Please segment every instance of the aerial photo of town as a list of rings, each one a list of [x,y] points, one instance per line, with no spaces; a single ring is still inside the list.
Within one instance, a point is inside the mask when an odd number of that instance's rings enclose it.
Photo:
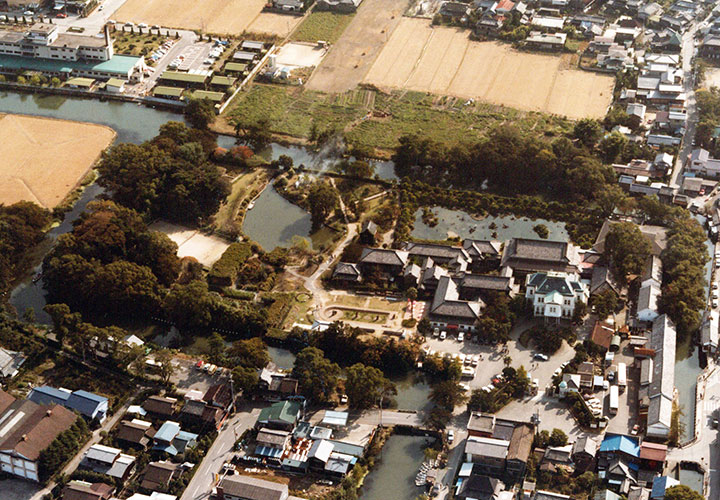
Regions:
[[[720,0],[0,0],[0,500],[720,500]]]

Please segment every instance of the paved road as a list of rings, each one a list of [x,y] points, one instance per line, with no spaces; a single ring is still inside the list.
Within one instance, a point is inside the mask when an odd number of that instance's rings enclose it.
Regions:
[[[182,495],[181,500],[197,500],[210,497],[211,491],[214,485],[215,475],[220,472],[223,464],[231,459],[233,455],[235,442],[245,431],[253,426],[262,408],[256,407],[243,406],[238,413],[231,418],[223,427]]]
[[[694,88],[694,75],[692,71],[692,59],[695,51],[694,38],[697,29],[698,23],[693,23],[683,36],[682,41],[681,55],[682,59],[682,68],[685,74],[684,87],[687,96],[686,103],[687,114],[688,116],[686,128],[686,132],[683,138],[678,156],[671,176],[670,185],[678,188],[682,182],[681,174],[685,160],[691,152],[693,148],[692,144],[695,136],[696,128],[699,119],[696,104]]]
[[[408,412],[401,412],[385,410],[382,413],[382,425],[385,426],[404,425],[414,427],[423,427],[423,420],[422,416],[416,413]],[[378,425],[380,422],[380,410],[367,410],[358,418],[357,423],[361,424]]]

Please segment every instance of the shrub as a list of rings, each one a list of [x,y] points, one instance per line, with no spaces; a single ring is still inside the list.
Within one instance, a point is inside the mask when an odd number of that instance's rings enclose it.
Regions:
[[[236,242],[229,246],[218,261],[212,267],[208,275],[208,279],[211,285],[220,286],[229,286],[233,284],[237,278],[239,270],[252,255],[252,250],[250,244],[242,242]]]

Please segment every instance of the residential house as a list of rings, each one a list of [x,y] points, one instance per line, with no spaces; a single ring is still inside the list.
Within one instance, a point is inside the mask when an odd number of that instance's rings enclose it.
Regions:
[[[563,51],[567,37],[567,33],[545,33],[538,31],[531,31],[525,41],[526,47],[533,49],[547,51]]]
[[[666,444],[655,443],[648,441],[644,441],[640,446],[640,450],[639,457],[642,468],[649,471],[662,472],[665,462],[668,448]]]
[[[489,414],[485,414],[478,412],[471,412],[467,426],[467,429],[469,436],[476,437],[485,437],[489,438],[492,437],[494,431],[496,418],[495,415]]]
[[[259,386],[260,390],[264,391],[268,400],[282,400],[297,394],[298,390],[298,380],[288,376],[288,374],[274,369],[274,365],[270,364],[261,371],[259,379]]]
[[[281,401],[262,409],[256,421],[255,428],[260,429],[264,427],[274,429],[292,431],[301,417],[302,407],[300,403],[293,401]]]
[[[712,36],[702,42],[699,48],[698,52],[700,56],[705,58],[712,59],[716,59],[720,58],[720,38]]]
[[[464,301],[459,299],[459,294],[457,285],[453,279],[448,276],[442,276],[439,280],[437,288],[429,309],[428,318],[433,327],[471,331],[475,331],[477,321],[485,304],[480,299],[473,301]]]
[[[527,276],[525,297],[532,304],[534,316],[557,321],[562,319],[569,320],[573,315],[576,305],[580,303],[587,303],[589,296],[589,291],[587,285],[579,280],[579,275],[561,272],[538,272]]]
[[[438,14],[447,22],[465,22],[470,12],[470,9],[467,3],[452,1],[446,1],[441,4]]]
[[[593,500],[622,500],[622,497],[616,493],[610,490],[603,490],[597,492],[593,498]]]
[[[380,279],[392,280],[396,277],[401,275],[404,268],[408,261],[408,251],[376,248],[364,248],[357,265],[364,277],[376,277]]]
[[[0,389],[0,420],[3,424],[0,435],[0,469],[9,474],[34,481],[38,481],[38,460],[41,454],[53,441],[58,435],[72,426],[77,417],[73,412],[59,405],[54,404],[42,405],[27,399],[23,400],[17,400],[7,393]]]
[[[720,176],[720,160],[716,159],[710,157],[709,151],[699,148],[692,151],[685,165],[688,171],[701,175],[711,177],[716,177]]]
[[[148,398],[146,400],[142,405],[143,408],[146,412],[154,417],[164,419],[170,418],[174,415],[176,406],[178,402],[176,398],[164,397],[155,395]]]
[[[72,480],[62,489],[62,500],[110,500],[115,489],[113,486],[103,483],[92,483],[84,481]]]
[[[661,476],[657,477],[653,480],[652,487],[650,494],[650,500],[664,500],[666,490],[681,483],[679,481],[669,476]]]
[[[180,411],[179,418],[184,425],[193,426],[211,425],[215,427],[219,426],[225,413],[221,409],[208,404],[204,401],[200,400],[188,400]]]
[[[592,436],[584,435],[577,438],[573,445],[571,458],[575,464],[576,470],[583,471],[594,470],[596,453],[598,449],[598,443]]]
[[[278,459],[288,447],[290,443],[291,435],[289,431],[264,428],[261,428],[256,437],[255,455],[263,457],[267,457],[273,459]]]
[[[568,393],[573,392],[580,392],[581,388],[580,384],[581,378],[579,374],[564,373],[561,381],[558,386],[559,394],[561,397],[565,397]]]
[[[163,452],[173,456],[184,452],[186,448],[192,448],[196,447],[198,435],[191,433],[182,430],[179,423],[171,421],[165,421],[157,431],[153,437],[153,446],[152,450],[158,452]]]
[[[216,488],[218,500],[289,500],[289,495],[288,485],[269,481],[248,476],[238,475],[225,476],[220,482]]]
[[[591,336],[590,340],[598,346],[603,347],[606,351],[610,349],[611,342],[615,334],[614,326],[605,322],[598,321],[596,320]]]
[[[4,378],[11,378],[18,374],[19,369],[26,359],[23,353],[10,350],[0,347],[0,376]]]
[[[663,270],[662,261],[659,256],[654,255],[650,255],[645,262],[641,278],[641,286],[646,286],[654,284],[658,287],[662,285],[662,280]]]
[[[356,11],[362,0],[318,0],[316,8],[320,10],[327,10],[344,13],[351,13]]]
[[[540,470],[554,472],[564,467],[569,473],[574,469],[574,465],[572,461],[572,444],[559,447],[548,447],[545,451],[542,459],[540,463]]]
[[[506,459],[506,466],[505,477],[511,482],[518,482],[525,474],[532,446],[535,429],[533,425],[523,422],[519,422],[514,425],[510,439]]]
[[[59,404],[69,409],[76,411],[89,420],[96,420],[101,423],[105,420],[108,410],[108,399],[104,397],[83,390],[71,391],[62,388],[58,389],[47,386],[39,386],[31,390],[27,398],[39,404]]]
[[[546,272],[551,271],[571,273],[579,273],[580,257],[577,247],[567,242],[515,238],[506,242],[501,262],[502,267],[509,268],[515,273],[526,274],[536,272]]]
[[[464,450],[466,462],[472,462],[482,474],[494,477],[504,477],[506,461],[510,441],[492,438],[476,437],[471,436],[467,439]]]
[[[499,499],[499,494],[505,490],[504,484],[500,480],[483,475],[472,474],[463,480],[455,496],[458,500],[495,500]]]
[[[618,281],[608,266],[598,265],[594,265],[592,271],[592,275],[589,290],[590,295],[601,294],[607,291],[613,292],[618,298],[625,294],[625,289]]]
[[[135,457],[122,453],[122,450],[115,448],[98,444],[94,444],[88,449],[78,467],[122,480],[127,480],[133,472],[135,467]]]
[[[120,442],[130,447],[142,449],[146,448],[150,440],[148,433],[153,433],[152,423],[137,419],[133,419],[132,421],[123,421],[119,424],[116,439]]]
[[[640,449],[637,438],[625,435],[617,434],[607,433],[601,443],[597,453],[598,464],[599,468],[604,469],[612,462],[617,459],[621,459],[629,463],[637,463],[639,460]]]
[[[166,461],[151,462],[147,465],[142,474],[141,487],[150,491],[166,492],[171,482],[181,476],[183,471],[181,465]]]

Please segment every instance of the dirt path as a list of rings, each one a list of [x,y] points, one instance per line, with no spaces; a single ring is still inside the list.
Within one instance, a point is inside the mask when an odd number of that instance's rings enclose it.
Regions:
[[[357,13],[337,43],[333,45],[321,64],[313,73],[307,83],[308,89],[326,92],[344,92],[355,88],[364,78],[386,42],[399,23],[407,4],[406,0],[364,0],[358,9]]]

